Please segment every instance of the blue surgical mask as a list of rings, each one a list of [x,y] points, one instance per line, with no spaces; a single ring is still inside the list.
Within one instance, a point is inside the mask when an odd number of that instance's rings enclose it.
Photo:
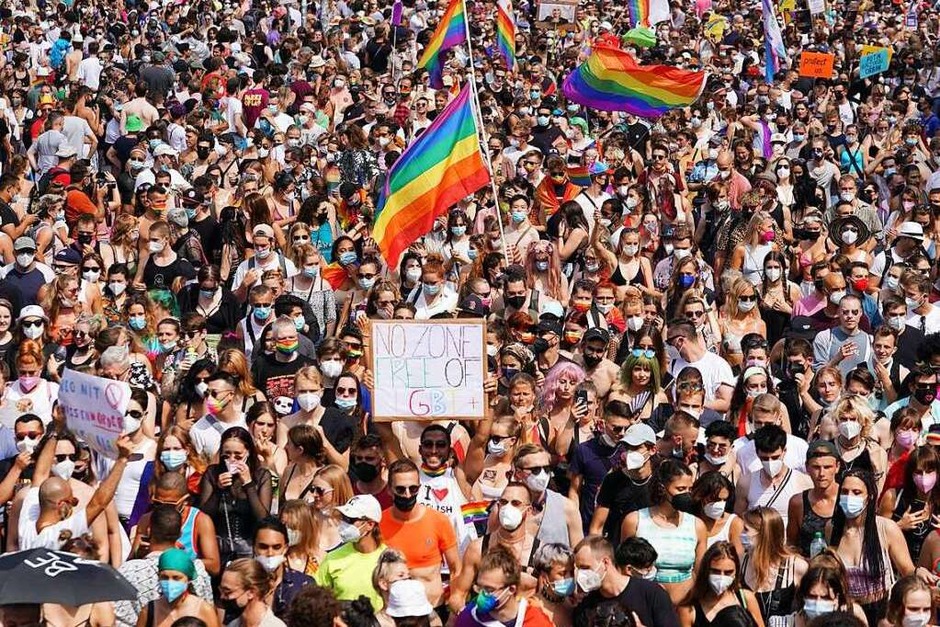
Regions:
[[[187,460],[187,452],[183,450],[166,450],[161,452],[160,459],[166,468],[170,470],[175,470],[183,465]]]
[[[454,236],[458,237],[462,237],[466,232],[466,226],[461,225],[459,226],[455,226],[451,227],[451,232]]]
[[[188,207],[186,209],[187,218],[191,220],[195,218],[197,209]]]
[[[370,278],[366,278],[362,277],[364,278],[359,278],[358,282],[359,286],[363,290],[369,290],[373,287],[375,283],[375,277]]]
[[[526,211],[511,211],[511,218],[514,224],[518,224],[525,220],[528,215]]]
[[[301,315],[294,318],[294,323],[296,331],[302,331],[306,323],[303,315]]]
[[[128,323],[131,329],[138,331],[143,330],[146,326],[146,321],[145,317],[140,316],[137,316],[129,318]]]
[[[162,595],[171,603],[173,602],[186,592],[188,586],[187,582],[171,580],[160,580],[160,587]]]
[[[259,321],[264,321],[270,316],[271,312],[271,307],[267,306],[261,307],[255,306],[253,309],[253,314],[255,318]]]
[[[339,257],[339,262],[341,266],[346,266],[354,264],[357,260],[357,255],[355,251],[348,251],[340,254]]]
[[[199,292],[200,296],[205,299],[210,299],[214,297],[216,293],[217,290],[208,290],[200,289]]]
[[[441,285],[437,284],[438,285],[425,284],[421,287],[423,288],[423,293],[427,296],[436,296],[441,290]]]
[[[349,410],[355,407],[357,403],[357,399],[353,398],[352,399],[342,398],[337,397],[334,402],[336,406],[340,409],[345,410]]]
[[[313,266],[309,267],[304,267],[303,270],[304,275],[311,278],[316,278],[319,274],[319,270],[320,272],[319,266]]]
[[[695,281],[695,277],[690,275],[680,275],[679,280],[679,284],[681,288],[686,289],[691,288]]]
[[[573,578],[566,578],[553,582],[553,591],[559,596],[566,597],[572,594],[575,586]]]

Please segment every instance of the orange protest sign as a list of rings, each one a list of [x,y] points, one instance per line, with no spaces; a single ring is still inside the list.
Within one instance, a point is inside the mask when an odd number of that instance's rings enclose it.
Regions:
[[[806,77],[825,78],[827,79],[832,77],[835,57],[833,53],[824,53],[804,51],[801,54],[799,70],[799,74]]]

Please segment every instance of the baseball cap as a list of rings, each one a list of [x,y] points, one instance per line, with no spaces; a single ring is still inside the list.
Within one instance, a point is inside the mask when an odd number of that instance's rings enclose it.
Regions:
[[[596,327],[594,327],[587,330],[584,334],[582,340],[583,342],[594,341],[601,341],[606,344],[608,344],[610,340],[610,335],[606,330]]]
[[[371,495],[365,494],[352,497],[347,503],[336,508],[342,515],[350,519],[357,520],[366,519],[377,523],[381,522],[382,514],[381,506],[376,498]]]
[[[808,460],[819,457],[833,457],[837,459],[842,459],[834,443],[828,440],[820,439],[812,442],[807,449],[806,460]]]
[[[812,319],[806,316],[797,316],[791,319],[789,327],[784,333],[785,338],[790,339],[803,339],[808,341],[812,341],[816,334]]]
[[[595,161],[591,166],[589,171],[591,176],[595,176],[605,174],[609,171],[609,166],[605,163],[599,161]]]
[[[273,229],[270,225],[266,224],[258,224],[253,228],[252,232],[253,236],[259,236],[263,237],[274,238],[274,233]]]
[[[485,317],[489,315],[490,311],[489,307],[483,303],[482,299],[477,294],[469,294],[463,298],[458,307],[458,310],[463,313],[470,314],[473,316],[481,317]]]
[[[62,144],[56,151],[55,155],[61,159],[65,159],[73,157],[77,155],[77,152],[74,147],[68,144]]]
[[[621,441],[631,446],[638,446],[644,444],[656,444],[656,436],[654,431],[649,425],[642,423],[636,423],[629,427]]]
[[[386,613],[393,618],[413,617],[421,617],[428,616],[433,612],[433,608],[428,600],[424,585],[417,580],[410,579],[393,582],[389,589],[389,598],[386,608]]]
[[[537,331],[540,333],[553,333],[559,336],[561,336],[563,332],[563,328],[561,319],[553,314],[547,313],[540,316],[537,326]]]
[[[932,424],[929,429],[925,436],[925,443],[932,446],[940,446],[940,424]]]
[[[78,251],[71,247],[66,247],[54,255],[54,263],[69,265],[77,265],[81,263],[82,259],[81,255]]]
[[[167,213],[167,219],[170,223],[182,228],[188,227],[188,216],[185,207],[175,207]]]
[[[771,144],[777,143],[781,143],[786,144],[787,140],[785,135],[781,133],[773,133],[770,140]]]
[[[184,192],[181,198],[182,204],[191,207],[199,206],[204,203],[205,198],[203,194],[194,188],[190,188]]]
[[[37,246],[35,242],[31,237],[25,236],[21,236],[15,240],[13,250],[17,252],[29,250],[34,252],[37,250]]]
[[[165,156],[177,156],[178,152],[174,148],[167,144],[163,143],[156,147],[153,153],[154,157]]]

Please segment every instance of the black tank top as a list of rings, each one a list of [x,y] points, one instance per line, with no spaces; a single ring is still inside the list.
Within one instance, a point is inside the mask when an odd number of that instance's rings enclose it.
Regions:
[[[902,531],[912,556],[919,556],[923,545],[932,528],[929,520],[920,523],[910,529]],[[892,520],[899,521],[903,516],[906,510],[910,507],[913,514],[926,506],[922,500],[918,499],[913,499],[902,489],[898,492],[896,506],[892,514]],[[912,501],[916,502],[916,506],[912,507]]]
[[[825,528],[831,517],[823,517],[816,513],[812,507],[808,497],[809,491],[805,491],[802,495],[803,511],[803,517],[798,536],[798,545],[803,555],[809,557],[811,552],[810,547],[814,537],[817,532],[825,533]]]

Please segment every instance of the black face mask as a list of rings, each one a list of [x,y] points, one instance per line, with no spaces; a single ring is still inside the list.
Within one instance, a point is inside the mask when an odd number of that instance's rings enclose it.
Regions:
[[[921,405],[926,406],[930,405],[936,399],[936,391],[933,387],[928,389],[915,389],[913,396]]]
[[[221,606],[226,616],[237,617],[241,615],[245,608],[239,605],[237,599],[220,599]]]
[[[514,296],[508,296],[505,298],[506,304],[515,309],[520,309],[525,302],[525,295],[518,295]]]
[[[205,160],[209,156],[210,152],[210,148],[197,148],[196,153],[197,151],[197,156],[201,159]]]
[[[82,233],[77,234],[77,240],[79,244],[83,245],[89,245],[92,243],[93,235]]]
[[[355,462],[352,466],[353,471],[358,479],[365,483],[368,483],[374,480],[379,474],[379,468],[375,465],[365,462]]]
[[[682,512],[691,513],[694,511],[695,505],[691,493],[686,492],[673,496],[671,500],[671,504],[677,511]]]
[[[594,354],[590,354],[584,353],[582,356],[585,365],[590,369],[595,367],[602,361],[603,357],[602,355]]]
[[[814,289],[820,292],[824,292],[824,281],[821,279],[817,279],[813,281]]]
[[[401,511],[406,512],[413,510],[417,503],[417,494],[406,496],[395,494],[393,497],[393,503],[396,508]]]
[[[534,353],[539,354],[546,352],[550,348],[549,343],[546,339],[540,337],[535,339],[531,347]]]

